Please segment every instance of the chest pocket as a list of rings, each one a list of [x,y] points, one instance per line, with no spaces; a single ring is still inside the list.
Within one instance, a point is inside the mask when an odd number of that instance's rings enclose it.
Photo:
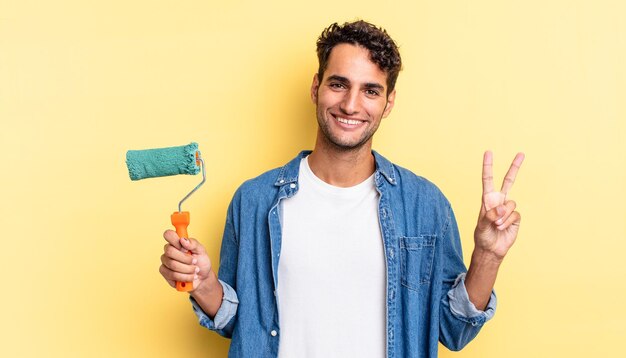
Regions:
[[[400,246],[401,256],[400,260],[401,270],[401,284],[411,289],[418,290],[421,285],[429,285],[431,278],[435,249],[436,235],[422,235],[417,237],[400,237]]]

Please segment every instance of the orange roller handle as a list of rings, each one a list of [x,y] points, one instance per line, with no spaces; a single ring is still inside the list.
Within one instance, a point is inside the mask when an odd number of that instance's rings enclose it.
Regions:
[[[189,238],[187,231],[187,228],[190,222],[190,214],[186,211],[181,212],[174,212],[171,216],[171,220],[172,224],[175,228],[177,233],[180,238]],[[190,292],[193,288],[193,282],[182,282],[176,281],[176,289],[181,292]],[[186,254],[191,255],[191,251],[187,251]]]

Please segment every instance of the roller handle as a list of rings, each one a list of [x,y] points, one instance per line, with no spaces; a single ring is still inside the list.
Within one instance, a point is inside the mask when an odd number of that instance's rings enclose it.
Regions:
[[[172,224],[175,228],[179,238],[189,238],[187,231],[187,228],[190,222],[190,216],[189,212],[185,211],[183,212],[174,212],[171,216],[171,220]],[[193,290],[193,282],[182,282],[176,281],[176,289],[181,292],[188,292]],[[192,254],[189,250],[185,254],[190,255]]]

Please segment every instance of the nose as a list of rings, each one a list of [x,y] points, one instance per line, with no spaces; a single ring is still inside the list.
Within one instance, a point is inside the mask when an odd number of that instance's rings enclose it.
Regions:
[[[346,92],[340,104],[340,108],[343,113],[348,114],[353,114],[358,113],[359,103],[359,91],[356,89],[352,89]]]

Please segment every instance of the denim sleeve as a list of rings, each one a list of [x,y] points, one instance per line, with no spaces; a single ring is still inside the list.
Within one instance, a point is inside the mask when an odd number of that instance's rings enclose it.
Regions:
[[[440,245],[441,245],[441,259],[443,263],[442,274],[442,282],[440,294],[439,337],[440,342],[450,350],[457,351],[466,346],[479,332],[486,321],[492,317],[495,311],[496,299],[493,293],[487,308],[484,312],[477,310],[470,301],[465,287],[464,280],[467,269],[463,261],[462,248],[457,225],[452,209],[448,203],[447,210],[447,221],[442,230]]]
[[[231,338],[234,329],[239,301],[236,291],[236,277],[238,262],[238,242],[234,222],[234,216],[233,203],[231,200],[228,211],[220,252],[220,265],[218,273],[218,279],[223,288],[223,296],[222,303],[215,316],[212,321],[202,310],[194,299],[190,297],[194,311],[198,318],[200,325],[214,331],[227,338]]]
[[[239,302],[234,289],[224,282],[220,280],[219,281],[223,288],[223,297],[221,305],[213,319],[210,318],[202,309],[193,297],[189,296],[194,312],[198,318],[199,324],[204,327],[211,330],[220,330],[224,329],[234,316],[235,316]]]
[[[486,308],[484,311],[478,310],[470,300],[465,285],[465,279],[466,273],[461,273],[456,279],[454,285],[447,295],[449,300],[450,309],[453,315],[459,319],[467,322],[473,325],[483,324],[489,320],[494,316],[497,304],[497,299],[494,291],[492,291],[490,299]]]

